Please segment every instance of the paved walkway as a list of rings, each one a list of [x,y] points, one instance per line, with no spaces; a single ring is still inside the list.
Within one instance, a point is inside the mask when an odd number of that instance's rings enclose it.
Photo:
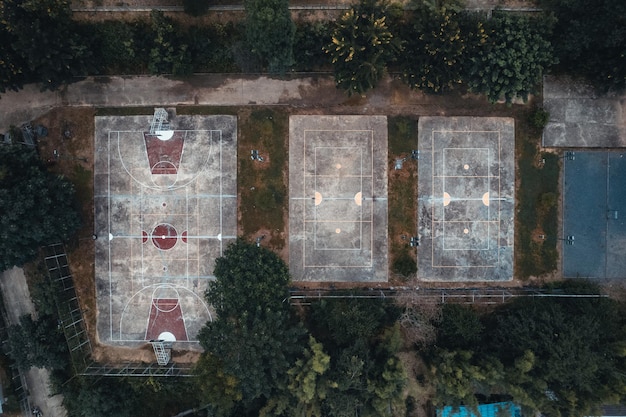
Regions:
[[[614,95],[599,95],[591,85],[586,82],[567,77],[545,76],[543,82],[543,106],[550,114],[550,119],[543,132],[543,146],[550,147],[609,148],[626,147],[626,94]]]
[[[41,92],[37,85],[28,85],[20,92],[10,92],[0,95],[0,133],[7,131],[10,125],[18,126],[24,122],[32,120],[57,106],[81,106],[114,107],[132,106],[163,107],[189,105],[224,106],[267,105],[287,105],[297,107],[334,109],[339,113],[374,114],[392,114],[394,109],[411,107],[411,111],[419,111],[419,106],[428,106],[440,100],[439,96],[427,95],[418,91],[413,91],[400,81],[389,77],[381,81],[378,87],[367,94],[366,98],[348,97],[344,92],[336,89],[333,76],[329,74],[316,74],[290,79],[279,79],[266,76],[218,74],[192,76],[182,80],[159,76],[109,77],[89,77],[83,80],[66,86],[61,90],[53,92],[47,91]]]
[[[189,105],[233,106],[258,104],[267,105],[279,105],[313,103],[324,105],[342,102],[346,96],[335,88],[333,79],[331,75],[312,76],[288,80],[275,79],[265,76],[237,76],[217,74],[192,76],[183,81],[166,77],[154,76],[119,77],[91,77],[69,85],[58,91],[40,91],[38,85],[28,85],[20,92],[8,92],[0,96],[0,132],[6,131],[11,124],[17,126],[26,121],[33,119],[54,107],[63,105],[112,107],[125,106],[166,106]]]
[[[10,324],[18,324],[21,316],[35,313],[35,308],[32,302],[23,269],[15,267],[13,269],[3,272],[0,277],[0,287],[6,308],[8,317]],[[29,394],[29,399],[31,406],[38,406],[41,410],[44,417],[67,417],[67,412],[62,405],[63,397],[59,395],[52,396],[49,387],[49,372],[44,369],[32,368],[24,374],[27,385],[26,389]]]

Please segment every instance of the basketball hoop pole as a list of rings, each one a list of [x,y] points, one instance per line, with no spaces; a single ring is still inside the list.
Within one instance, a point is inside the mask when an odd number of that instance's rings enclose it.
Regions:
[[[163,130],[163,125],[168,123],[168,115],[167,111],[163,108],[155,108],[153,117],[152,121],[150,125],[150,134],[153,135],[158,131]]]
[[[171,351],[172,343],[161,339],[157,340],[149,340],[152,345],[157,359],[157,363],[162,366],[164,366],[168,364],[171,358]]]

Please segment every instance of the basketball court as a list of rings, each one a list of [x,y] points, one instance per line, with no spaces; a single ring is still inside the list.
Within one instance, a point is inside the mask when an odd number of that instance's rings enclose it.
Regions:
[[[560,237],[563,251],[563,276],[567,278],[596,278],[619,279],[626,278],[626,203],[626,194],[623,187],[626,182],[626,155],[623,151],[605,152],[577,152],[568,152],[568,156],[563,159],[563,202],[563,236]]]
[[[513,279],[514,201],[514,119],[504,118],[445,117],[420,117],[418,124],[418,148],[419,152],[418,169],[418,278],[429,281],[506,281]]]
[[[351,281],[366,282],[387,281],[388,272],[387,213],[387,121],[385,116],[290,116],[289,187],[289,264],[292,278],[297,281]]]
[[[136,346],[152,339],[162,339],[192,346],[201,327],[212,318],[211,307],[205,303],[204,294],[213,271],[214,261],[236,237],[237,205],[236,175],[237,171],[236,120],[235,116],[177,116],[155,129],[151,116],[118,116],[96,117],[94,190],[95,216],[95,267],[98,317],[97,321],[98,337],[101,342],[115,345]]]

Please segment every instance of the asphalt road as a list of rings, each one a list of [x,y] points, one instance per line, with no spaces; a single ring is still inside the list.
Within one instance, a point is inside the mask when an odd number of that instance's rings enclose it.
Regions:
[[[21,316],[34,313],[35,309],[30,297],[29,291],[23,269],[15,267],[4,272],[0,278],[0,285],[10,324],[17,324]],[[41,410],[44,417],[67,417],[67,412],[62,405],[63,397],[59,395],[52,396],[49,387],[49,372],[44,369],[32,368],[24,374],[27,386],[26,388],[29,393],[29,399],[31,406],[38,406]]]

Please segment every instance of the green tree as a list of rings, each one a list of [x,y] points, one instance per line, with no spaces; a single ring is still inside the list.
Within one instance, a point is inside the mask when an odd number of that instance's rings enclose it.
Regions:
[[[198,373],[205,375],[215,374],[217,378],[229,383],[222,385],[230,390],[232,398],[237,399],[236,389],[241,393],[241,399],[235,407],[241,413],[257,410],[276,394],[279,381],[284,380],[289,369],[302,352],[301,341],[303,330],[292,318],[289,309],[287,285],[289,281],[289,273],[286,265],[277,255],[266,249],[239,239],[228,247],[223,257],[217,259],[214,273],[216,280],[210,283],[206,295],[207,300],[215,307],[218,319],[206,324],[198,336],[206,355],[210,354],[221,366],[199,368]],[[237,387],[232,386],[237,380]]]
[[[541,0],[540,4],[553,12],[557,20],[554,32],[553,43],[555,47],[555,53],[562,65],[563,70],[578,75],[587,77],[603,90],[615,89],[622,90],[626,87],[626,3],[621,0],[598,0],[591,2],[584,0]]]
[[[366,416],[388,416],[400,401],[402,390],[406,381],[404,370],[396,355],[400,349],[401,339],[397,322],[401,309],[385,300],[346,298],[342,299],[323,300],[312,305],[312,311],[308,321],[308,325],[315,338],[323,343],[326,351],[330,357],[330,365],[324,376],[333,383],[325,393],[325,398],[322,402],[322,415],[331,417],[348,416],[358,414]]]
[[[508,104],[518,97],[526,100],[540,82],[543,74],[555,62],[552,45],[549,41],[552,27],[552,20],[545,18],[533,18],[506,14],[495,16],[485,24],[488,36],[487,42],[472,53],[465,78],[469,87],[473,92],[485,94],[491,103],[504,99]]]
[[[249,48],[267,67],[270,72],[282,74],[294,63],[293,56],[293,47],[295,28],[288,6],[288,0],[244,0],[246,12],[246,36]]]
[[[90,23],[89,27],[91,34],[92,47],[98,52],[95,57],[98,62],[98,66],[101,72],[118,74],[131,73],[142,67],[146,63],[140,63],[140,52],[139,52],[133,25],[122,21],[106,21],[104,22]]]
[[[105,416],[128,417],[137,415],[133,410],[139,406],[138,402],[133,395],[133,391],[126,380],[102,378],[97,381],[90,379],[83,381],[77,400],[78,407],[76,407],[79,416],[84,417],[98,417]]]
[[[0,58],[0,85],[0,93],[4,93],[8,90],[17,91],[22,88],[25,81],[24,67],[25,65],[21,56],[15,52],[12,46],[16,39],[0,24]]]
[[[290,281],[290,275],[286,264],[275,253],[239,239],[234,243],[229,245],[222,257],[216,259],[214,273],[216,280],[210,282],[206,294],[206,298],[216,309],[218,317],[229,318],[235,318],[246,312],[254,312],[258,309],[274,311],[288,311],[288,285]]]
[[[308,346],[304,351],[302,357],[296,360],[295,364],[288,372],[288,382],[279,394],[269,400],[267,405],[261,411],[261,417],[270,416],[322,417],[322,405],[330,390],[337,386],[325,375],[330,365],[330,356],[323,352],[323,345],[310,336]]]
[[[303,72],[326,67],[330,62],[328,55],[324,51],[324,46],[328,44],[330,36],[330,27],[327,22],[319,21],[314,22],[302,22],[297,25],[294,37],[294,44],[298,46],[294,51],[295,68]]]
[[[53,89],[66,82],[70,81],[74,76],[86,74],[91,53],[76,29],[72,16],[69,0],[5,0],[0,3],[0,31],[4,30],[12,36],[11,48],[20,57],[24,67],[21,71],[26,75],[27,79],[42,83],[43,89]],[[17,69],[21,63],[12,63]],[[12,59],[10,54],[7,58]]]
[[[233,376],[225,373],[223,363],[215,356],[209,353],[204,353],[195,366],[195,373],[197,381],[197,386],[203,399],[212,405],[212,408],[217,416],[228,416],[242,398],[241,392],[238,388],[239,384],[238,380]]]
[[[192,16],[201,16],[207,13],[209,9],[210,4],[208,0],[183,0],[184,11]]]
[[[439,329],[437,340],[438,345],[451,349],[473,349],[476,345],[482,339],[484,327],[480,320],[480,318],[473,308],[467,306],[455,304],[445,304],[442,309],[442,317]]]
[[[149,52],[149,60],[148,67],[151,73],[156,74],[161,74],[170,73],[176,75],[186,75],[192,72],[191,58],[188,52],[188,46],[184,43],[179,35],[181,31],[177,24],[171,18],[164,16],[163,12],[159,10],[153,10],[151,13],[151,27],[154,34],[153,45]]]
[[[386,72],[387,66],[401,49],[401,39],[394,34],[390,28],[394,26],[389,20],[394,20],[398,15],[398,7],[383,0],[361,0],[339,18],[332,33],[331,43],[325,47],[326,52],[331,56],[337,87],[345,91],[350,95],[355,94],[362,95],[371,89],[375,88]]]
[[[4,270],[16,265],[21,265],[35,257],[40,246],[66,240],[71,237],[80,225],[80,217],[75,206],[74,189],[71,183],[59,176],[50,173],[45,170],[34,151],[17,145],[7,146],[0,145],[0,270]]]
[[[552,300],[541,299],[517,303],[497,315],[495,325],[490,326],[494,331],[488,335],[488,349],[491,354],[498,354],[506,368],[511,370],[522,369],[526,378],[510,381],[521,400],[550,416],[568,415],[577,416],[588,415],[600,404],[621,400],[626,392],[626,363],[621,348],[626,341],[626,328],[623,318],[623,307],[612,300],[599,298]],[[521,358],[525,358],[524,362],[531,365],[522,366]]]
[[[435,381],[436,395],[433,401],[436,406],[458,406],[463,405],[473,408],[479,406],[476,394],[480,393],[486,396],[490,395],[495,388],[502,385],[504,378],[504,371],[501,364],[497,359],[480,360],[474,352],[467,350],[459,350],[437,349],[431,361],[431,372]]]
[[[408,30],[403,36],[405,43],[403,58],[400,62],[403,79],[411,88],[420,89],[432,93],[440,93],[451,89],[462,82],[463,64],[467,58],[466,52],[468,44],[472,42],[478,42],[485,37],[483,31],[483,38],[476,39],[470,36],[470,33],[464,33],[459,23],[460,17],[455,11],[447,8],[437,9],[421,6],[412,13],[411,22],[408,26]],[[478,27],[476,32],[480,33],[483,27]]]
[[[42,316],[36,321],[29,315],[20,316],[20,325],[13,325],[8,328],[7,354],[14,360],[18,367],[25,369],[32,367],[55,369],[62,369],[68,365],[68,357],[67,346],[63,334],[57,327],[57,322],[55,318],[51,316]]]

